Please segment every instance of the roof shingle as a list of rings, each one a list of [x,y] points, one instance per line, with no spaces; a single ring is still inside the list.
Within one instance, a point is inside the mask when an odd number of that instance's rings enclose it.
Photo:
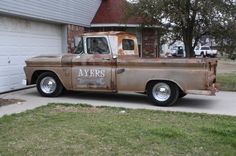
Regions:
[[[125,5],[126,5],[129,3],[125,0],[102,0],[102,2],[96,14],[91,23],[92,24],[142,24],[144,20],[140,17],[130,18],[127,20],[125,20]]]

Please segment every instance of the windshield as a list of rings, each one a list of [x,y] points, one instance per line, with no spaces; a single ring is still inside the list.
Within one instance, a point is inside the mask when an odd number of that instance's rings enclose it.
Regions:
[[[74,52],[76,54],[80,54],[84,53],[83,40],[81,37],[79,38],[78,39],[78,43],[76,48]]]
[[[108,54],[110,53],[108,45],[108,43],[105,37],[89,37],[86,39],[87,49],[87,53],[90,54]]]
[[[208,47],[202,47],[201,50],[210,50],[210,48]]]

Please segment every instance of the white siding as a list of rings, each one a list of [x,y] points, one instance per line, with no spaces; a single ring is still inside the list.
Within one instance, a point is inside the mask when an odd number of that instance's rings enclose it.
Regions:
[[[83,26],[90,26],[90,24],[92,20],[95,15],[97,10],[101,4],[101,0],[0,0],[0,12],[8,14],[17,15],[33,18],[52,21],[55,22],[73,24]]]
[[[39,55],[60,54],[62,53],[62,25],[51,24],[26,20],[15,18],[0,16],[0,92],[7,91],[24,87],[21,83],[24,78],[23,66],[25,65],[25,59],[30,57]]]

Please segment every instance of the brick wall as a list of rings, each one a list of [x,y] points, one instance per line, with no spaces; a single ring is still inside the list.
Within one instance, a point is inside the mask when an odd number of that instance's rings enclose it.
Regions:
[[[68,49],[68,53],[73,53],[75,49],[75,43],[74,45],[75,39],[75,37],[77,37],[81,36],[82,32],[83,34],[85,30],[85,28],[80,26],[74,25],[69,24],[68,26],[67,24],[67,41]]]
[[[142,31],[142,47],[143,55],[141,56],[148,58],[154,58],[159,56],[159,40],[158,31],[155,29],[148,28],[144,28]]]

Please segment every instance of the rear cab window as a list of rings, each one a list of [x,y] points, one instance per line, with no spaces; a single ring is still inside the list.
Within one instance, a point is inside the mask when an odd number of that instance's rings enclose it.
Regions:
[[[122,46],[123,50],[134,50],[134,41],[130,39],[123,39],[122,42]]]

